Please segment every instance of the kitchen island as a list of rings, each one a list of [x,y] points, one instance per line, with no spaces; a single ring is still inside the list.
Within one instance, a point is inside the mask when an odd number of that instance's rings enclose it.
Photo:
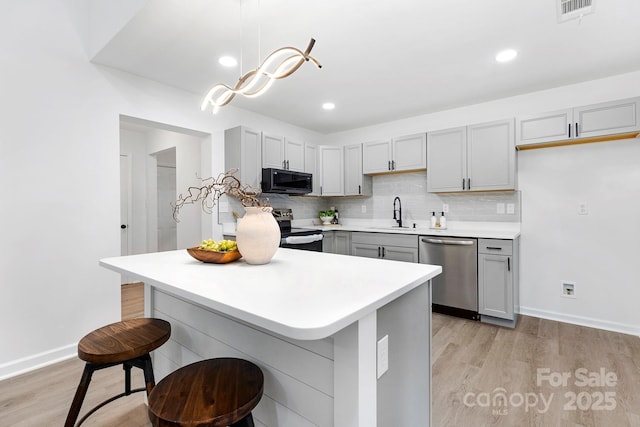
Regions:
[[[226,356],[246,358],[259,365],[265,374],[265,394],[254,412],[255,424],[271,427],[309,427],[314,426],[363,427],[400,425],[422,427],[430,425],[430,280],[441,273],[441,267],[280,248],[270,264],[255,266],[239,261],[227,264],[204,264],[192,258],[183,250],[102,259],[100,265],[145,282],[145,315],[167,319],[173,326],[171,339],[153,354],[157,380],[184,365],[206,358]]]

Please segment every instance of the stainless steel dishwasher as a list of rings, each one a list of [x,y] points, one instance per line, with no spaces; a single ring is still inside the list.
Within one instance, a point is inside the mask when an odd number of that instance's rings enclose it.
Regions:
[[[462,238],[426,235],[420,236],[419,257],[419,263],[439,265],[443,268],[443,273],[432,280],[432,311],[447,314],[474,320],[479,320],[478,310],[477,261],[477,238]]]

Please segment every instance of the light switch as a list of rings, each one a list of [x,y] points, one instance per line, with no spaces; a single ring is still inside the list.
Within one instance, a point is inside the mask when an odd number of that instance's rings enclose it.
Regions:
[[[377,376],[378,380],[388,369],[389,361],[388,339],[388,335],[386,335],[378,341],[377,346]]]
[[[515,204],[513,203],[508,203],[507,206],[507,214],[515,214]]]

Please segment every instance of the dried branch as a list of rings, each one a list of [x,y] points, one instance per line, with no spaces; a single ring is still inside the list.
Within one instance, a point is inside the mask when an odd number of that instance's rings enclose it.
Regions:
[[[217,178],[210,177],[205,179],[201,179],[203,185],[199,187],[188,187],[186,195],[180,194],[176,202],[171,204],[173,211],[173,219],[179,223],[178,214],[181,208],[185,205],[200,202],[203,210],[207,213],[212,213],[214,207],[222,195],[230,196],[239,200],[244,207],[265,207],[270,206],[269,202],[267,198],[261,199],[258,197],[262,191],[247,185],[243,185],[235,175],[238,169],[233,169],[223,173],[219,174]]]

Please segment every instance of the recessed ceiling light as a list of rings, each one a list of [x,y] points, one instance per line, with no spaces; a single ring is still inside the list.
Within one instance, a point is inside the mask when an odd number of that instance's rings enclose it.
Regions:
[[[223,56],[219,58],[218,62],[222,65],[226,67],[235,67],[237,64],[237,60],[234,58],[230,56]]]
[[[507,49],[498,53],[495,58],[497,62],[508,62],[514,59],[518,54],[517,50],[511,49]]]
[[[327,102],[322,105],[322,107],[323,109],[328,110],[333,110],[335,108],[335,104],[330,102]]]

